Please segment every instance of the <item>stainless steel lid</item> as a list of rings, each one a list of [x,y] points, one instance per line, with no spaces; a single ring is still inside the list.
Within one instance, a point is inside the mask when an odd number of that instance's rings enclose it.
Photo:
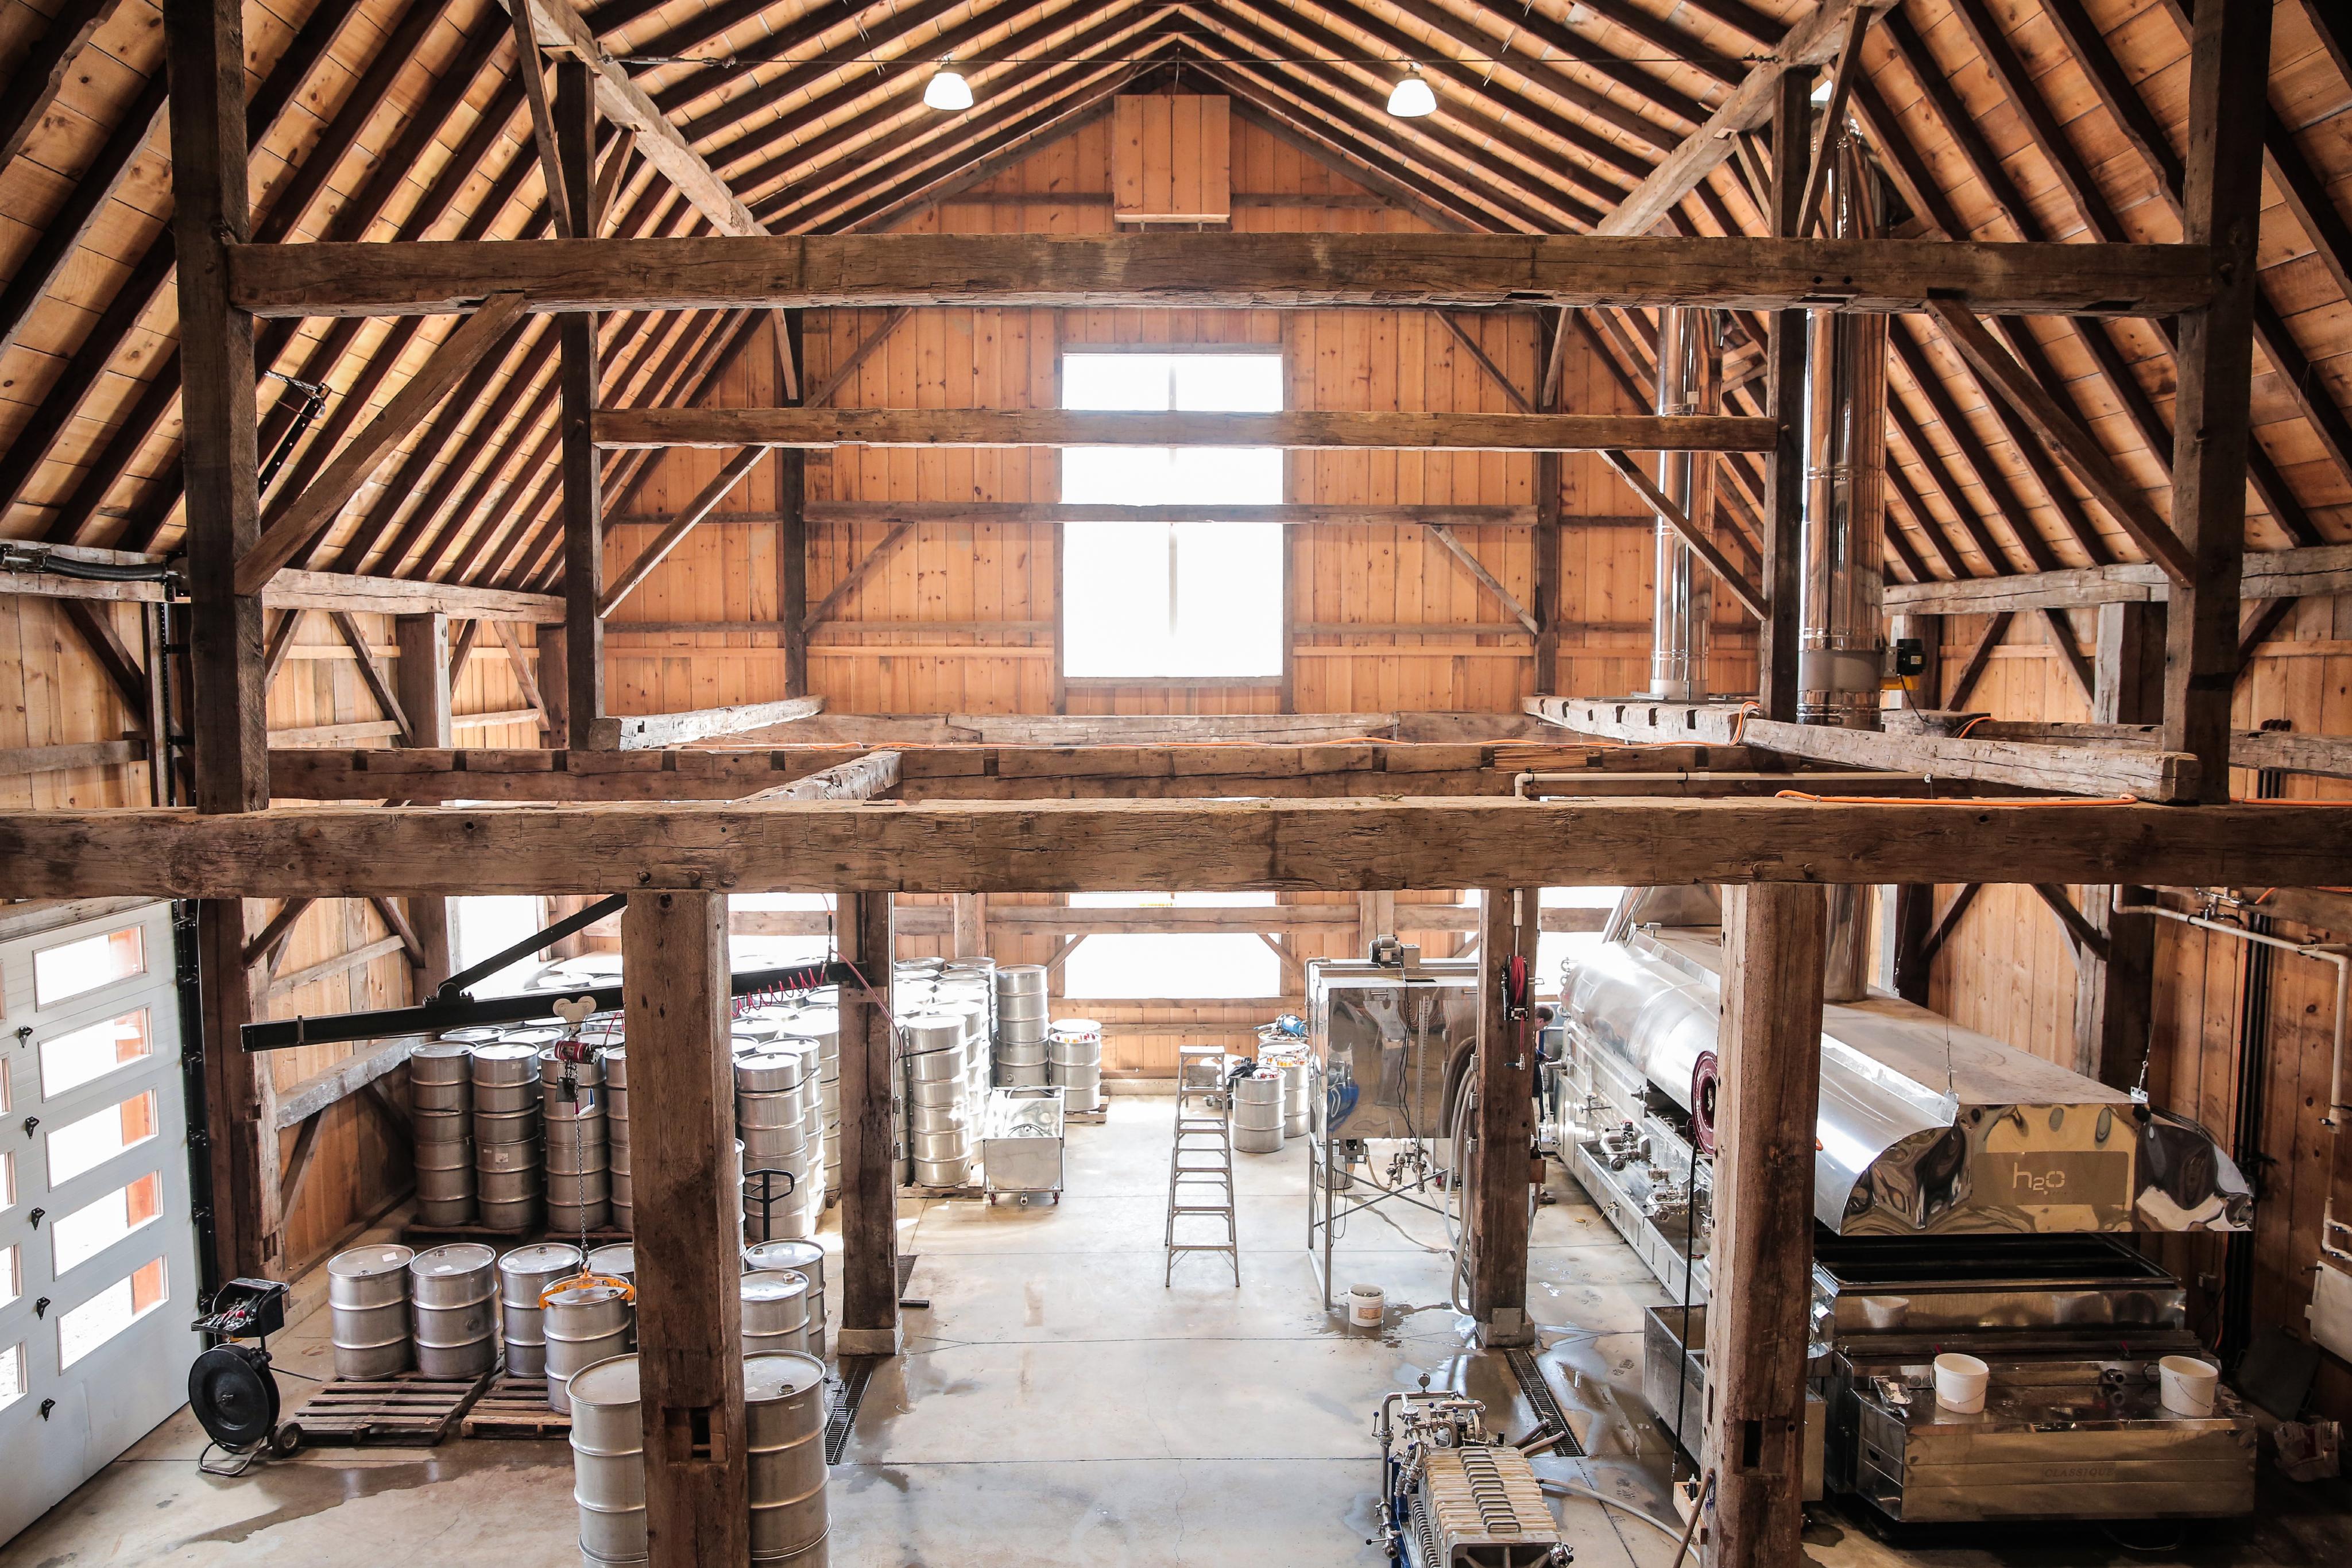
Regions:
[[[372,1278],[400,1271],[408,1268],[416,1256],[411,1249],[395,1245],[358,1247],[335,1255],[328,1264],[330,1276],[347,1278]]]
[[[747,1404],[766,1402],[793,1396],[822,1385],[824,1379],[824,1364],[814,1356],[801,1352],[759,1352],[744,1357],[744,1396]]]
[[[570,1375],[568,1388],[572,1402],[601,1406],[626,1406],[641,1402],[641,1383],[638,1357],[633,1354],[600,1361]]]
[[[497,1260],[497,1255],[491,1247],[477,1243],[453,1243],[432,1249],[415,1255],[409,1266],[412,1273],[420,1276],[441,1276],[468,1273],[490,1269]]]

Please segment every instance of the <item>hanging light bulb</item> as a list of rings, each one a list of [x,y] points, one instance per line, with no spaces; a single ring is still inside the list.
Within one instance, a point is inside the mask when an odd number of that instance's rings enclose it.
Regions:
[[[951,61],[943,61],[928,82],[923,96],[925,105],[934,110],[951,112],[971,109],[974,100],[971,90],[965,78],[953,68]]]
[[[1394,85],[1385,109],[1390,115],[1400,118],[1415,118],[1428,116],[1435,111],[1436,102],[1433,90],[1415,65]]]

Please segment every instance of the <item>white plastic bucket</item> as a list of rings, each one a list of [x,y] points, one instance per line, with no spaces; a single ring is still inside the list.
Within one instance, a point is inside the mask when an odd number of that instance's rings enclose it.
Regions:
[[[1937,1406],[1958,1414],[1974,1414],[1983,1411],[1989,1377],[1988,1364],[1974,1356],[1958,1353],[1944,1353],[1936,1357],[1933,1365]]]
[[[2218,1368],[2200,1359],[2176,1354],[2164,1355],[2158,1363],[2160,1401],[2165,1409],[2176,1414],[2198,1417],[2211,1416],[2218,1385]]]
[[[1383,1326],[1385,1315],[1385,1297],[1381,1288],[1365,1285],[1350,1286],[1348,1296],[1348,1319],[1350,1328],[1376,1330]]]

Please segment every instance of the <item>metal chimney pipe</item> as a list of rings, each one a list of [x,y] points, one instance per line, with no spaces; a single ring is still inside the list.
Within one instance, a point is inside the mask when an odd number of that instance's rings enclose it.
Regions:
[[[1881,559],[1885,522],[1887,325],[1885,317],[1818,311],[1811,313],[1802,439],[1806,480],[1802,523],[1799,722],[1878,729],[1881,681],[1885,658]],[[1835,141],[1824,188],[1824,233],[1836,239],[1877,237],[1883,233],[1877,177],[1855,131],[1848,124]],[[1830,888],[1824,976],[1824,999],[1849,1002],[1868,995],[1872,888],[1839,884]]]
[[[1713,601],[1713,579],[1663,516],[1654,526],[1654,640],[1650,695],[1662,700],[1694,702],[1706,699],[1709,627]],[[1661,312],[1655,412],[1662,416],[1704,414],[1717,413],[1719,397],[1719,367],[1712,312],[1680,307]],[[1660,489],[1685,516],[1704,528],[1711,518],[1715,470],[1712,457],[1690,452],[1659,453],[1657,479]]]
[[[1802,523],[1799,722],[1876,728],[1885,650],[1881,562],[1885,504],[1886,320],[1883,316],[1818,311],[1811,313],[1803,432],[1805,493]],[[1835,141],[1825,186],[1825,233],[1835,239],[1878,237],[1882,231],[1876,175],[1854,131],[1849,126]]]

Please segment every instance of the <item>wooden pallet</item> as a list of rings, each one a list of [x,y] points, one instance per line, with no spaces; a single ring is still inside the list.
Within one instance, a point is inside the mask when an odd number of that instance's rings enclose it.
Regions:
[[[517,1248],[549,1240],[578,1245],[578,1233],[551,1233],[540,1226],[522,1232],[497,1230],[479,1225],[436,1226],[412,1224],[403,1228],[402,1243],[418,1250],[443,1245],[471,1242],[488,1245],[501,1253]],[[633,1233],[607,1227],[591,1229],[587,1234],[588,1248],[633,1242]]]
[[[1065,1111],[1065,1124],[1097,1125],[1106,1124],[1108,1117],[1108,1104],[1099,1104],[1094,1110],[1081,1112]]]
[[[517,1440],[562,1440],[569,1437],[572,1422],[568,1413],[556,1412],[548,1406],[546,1378],[502,1375],[471,1406],[460,1426],[463,1437]]]
[[[335,1382],[324,1385],[288,1417],[300,1427],[306,1445],[432,1447],[446,1439],[491,1382],[492,1372],[471,1379],[440,1379],[410,1373],[386,1380]]]

